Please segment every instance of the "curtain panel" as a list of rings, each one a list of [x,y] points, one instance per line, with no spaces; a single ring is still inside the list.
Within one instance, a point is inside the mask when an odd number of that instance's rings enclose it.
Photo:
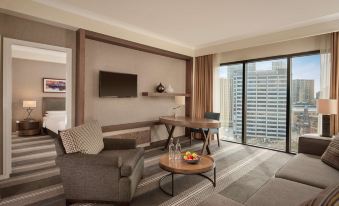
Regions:
[[[339,112],[339,53],[338,49],[339,45],[339,32],[334,32],[336,33],[332,33],[331,38],[332,46],[331,57],[331,69],[330,98],[333,99],[338,99],[338,103],[337,107]],[[339,132],[339,114],[337,114],[334,119],[333,122],[335,135]]]
[[[194,88],[193,105],[194,103],[193,117],[199,118],[203,117],[205,112],[212,112],[213,110],[213,55],[208,55],[204,56],[196,57],[195,63],[194,78]]]

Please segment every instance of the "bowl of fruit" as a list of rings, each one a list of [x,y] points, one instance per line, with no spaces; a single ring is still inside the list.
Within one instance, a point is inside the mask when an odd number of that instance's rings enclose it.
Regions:
[[[183,160],[188,163],[191,164],[195,164],[199,162],[200,161],[200,157],[197,153],[188,151],[184,153],[183,156]]]

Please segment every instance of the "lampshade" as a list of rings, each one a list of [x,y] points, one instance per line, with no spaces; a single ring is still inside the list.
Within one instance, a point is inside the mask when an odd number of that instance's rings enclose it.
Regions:
[[[178,105],[185,105],[185,96],[175,96],[175,103]]]
[[[337,100],[333,99],[318,99],[317,102],[317,112],[321,114],[325,114],[328,115],[333,114],[337,114],[338,112],[338,107]]]
[[[23,108],[35,108],[36,106],[36,101],[23,101]]]

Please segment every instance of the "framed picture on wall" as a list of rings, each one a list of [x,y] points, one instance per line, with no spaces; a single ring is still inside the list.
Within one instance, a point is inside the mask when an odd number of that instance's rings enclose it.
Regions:
[[[66,91],[66,80],[64,79],[45,78],[43,78],[43,79],[43,92],[46,93],[65,93]]]

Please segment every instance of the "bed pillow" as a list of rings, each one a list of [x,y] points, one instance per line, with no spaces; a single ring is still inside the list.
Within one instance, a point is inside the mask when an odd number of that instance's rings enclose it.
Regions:
[[[79,126],[60,132],[60,134],[66,153],[71,153],[80,152],[86,154],[96,154],[100,153],[103,149],[104,148],[103,137],[101,127],[97,121],[91,121],[83,125]]]
[[[321,160],[325,163],[334,168],[338,170],[339,170],[339,136],[335,136],[332,140],[322,156],[321,155]]]

